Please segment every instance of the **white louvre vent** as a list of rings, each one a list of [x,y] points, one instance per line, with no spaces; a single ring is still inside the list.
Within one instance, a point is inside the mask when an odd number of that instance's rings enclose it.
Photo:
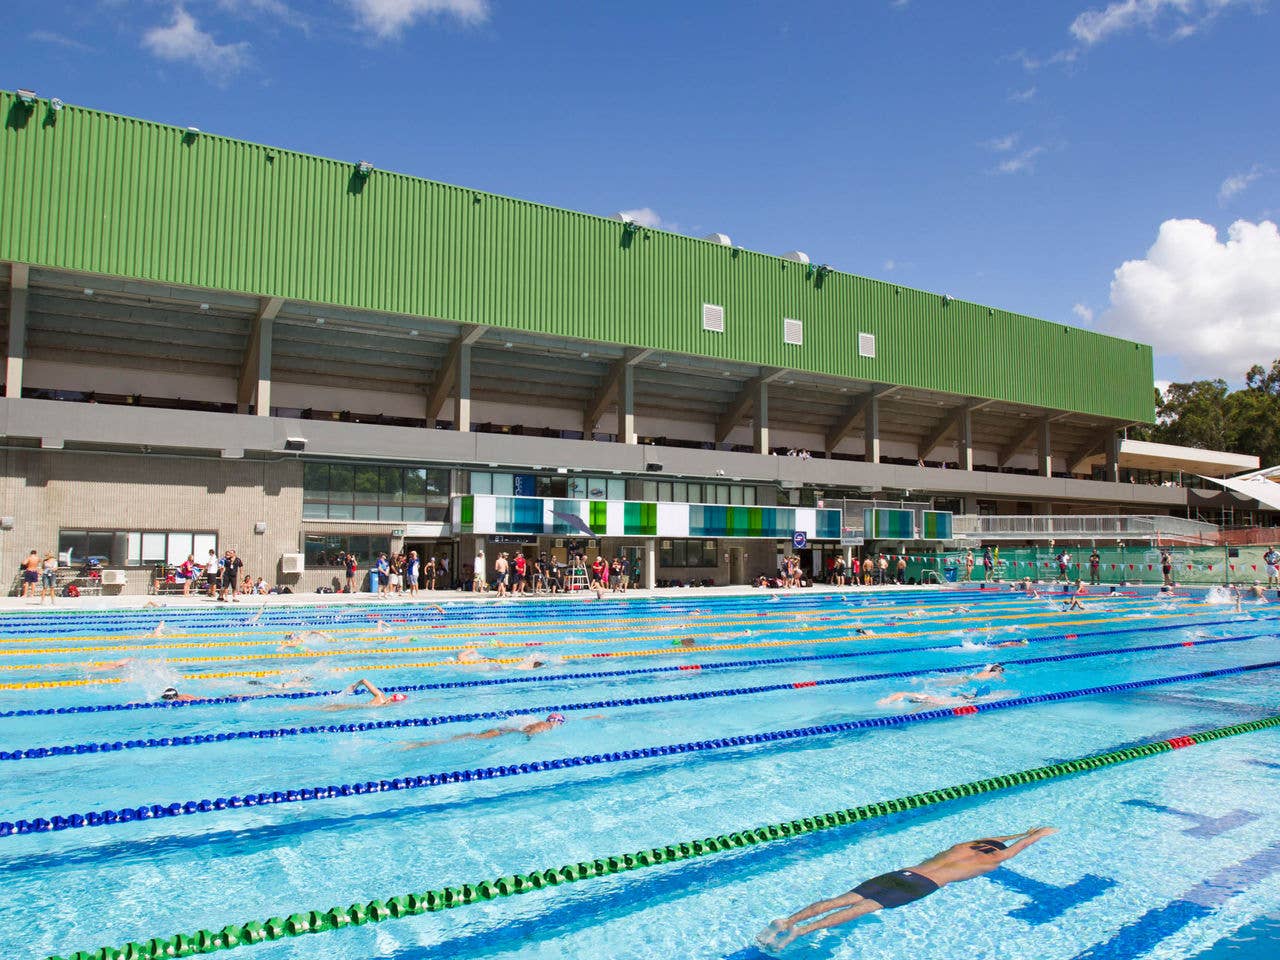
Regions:
[[[794,319],[784,318],[783,323],[783,337],[784,343],[798,346],[803,345],[803,325],[802,321]]]
[[[858,352],[861,357],[875,358],[876,354],[876,339],[874,334],[860,332],[858,335]]]
[[[716,305],[704,303],[702,307],[702,330],[719,333],[724,333],[725,328],[724,307]]]

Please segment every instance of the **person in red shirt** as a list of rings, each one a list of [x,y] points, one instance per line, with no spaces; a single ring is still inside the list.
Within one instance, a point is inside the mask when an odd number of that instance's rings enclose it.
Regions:
[[[527,581],[527,562],[523,552],[516,554],[513,562],[514,574],[512,589],[513,594],[524,594]]]

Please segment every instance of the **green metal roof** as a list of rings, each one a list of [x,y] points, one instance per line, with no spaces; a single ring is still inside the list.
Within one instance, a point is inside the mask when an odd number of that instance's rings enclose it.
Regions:
[[[0,92],[0,112],[6,119],[0,139],[0,259],[82,272],[559,335],[994,399],[1135,421],[1153,421],[1151,347],[838,271],[822,276],[800,263],[648,228],[631,233],[618,221],[379,170],[363,178],[355,165],[72,106],[55,113],[44,100],[25,108],[12,93]],[[703,331],[702,304],[725,308],[725,333]],[[783,343],[783,318],[803,321],[803,345]],[[876,335],[876,357],[859,356],[858,332]]]

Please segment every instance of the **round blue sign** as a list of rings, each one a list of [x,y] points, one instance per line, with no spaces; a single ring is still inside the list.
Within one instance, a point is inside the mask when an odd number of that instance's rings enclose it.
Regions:
[[[797,549],[803,549],[807,544],[807,534],[803,531],[795,531],[791,538],[793,546]]]

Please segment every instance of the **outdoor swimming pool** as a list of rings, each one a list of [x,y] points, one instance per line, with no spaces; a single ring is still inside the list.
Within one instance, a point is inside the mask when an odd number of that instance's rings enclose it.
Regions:
[[[266,921],[267,940],[230,951],[245,958],[751,958],[755,934],[772,919],[965,839],[1051,824],[1061,830],[991,875],[794,944],[783,957],[1254,959],[1268,954],[1280,901],[1280,818],[1272,801],[1280,759],[1280,726],[1192,744],[1180,737],[1273,717],[1280,688],[1280,607],[1100,596],[1070,613],[1058,602],[983,591],[898,591],[882,594],[715,595],[567,602],[331,605],[0,614],[0,747],[5,788],[0,796],[0,957],[36,959],[135,943],[134,956],[152,956],[151,940]],[[809,830],[802,819],[1170,738],[1185,748],[957,799],[938,797],[832,829]],[[947,697],[975,686],[950,684],[995,659],[1009,670],[989,701],[877,706],[896,690]],[[479,883],[579,863],[590,876],[507,897]],[[569,722],[541,735],[458,740],[407,751],[405,744],[539,720],[557,709]],[[321,710],[369,698],[306,693],[336,690],[362,676],[409,699],[382,709]],[[612,872],[626,854],[723,837],[723,850]],[[413,913],[420,903],[392,898],[462,887],[472,904],[364,923],[364,914]],[[262,699],[114,710],[111,706],[155,699],[166,685],[206,697],[271,694]],[[734,833],[799,820],[798,836],[735,844]],[[487,659],[545,658],[548,666],[446,663],[471,644]],[[271,940],[277,926],[331,926],[333,907],[344,911],[343,928]],[[286,632],[328,632],[283,649]],[[1043,695],[1138,684],[1049,700]]]

